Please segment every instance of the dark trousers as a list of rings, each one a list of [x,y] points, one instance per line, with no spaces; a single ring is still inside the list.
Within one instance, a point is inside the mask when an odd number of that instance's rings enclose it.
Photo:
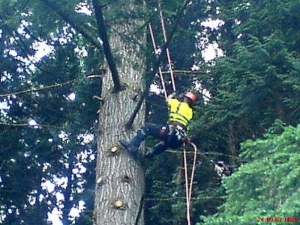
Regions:
[[[131,140],[130,144],[138,148],[143,141],[149,136],[162,140],[153,147],[153,154],[158,154],[163,152],[169,148],[175,149],[181,146],[183,142],[177,138],[176,134],[175,129],[173,126],[168,124],[164,126],[164,125],[153,124],[151,123],[146,123],[141,129],[137,131],[136,136]]]

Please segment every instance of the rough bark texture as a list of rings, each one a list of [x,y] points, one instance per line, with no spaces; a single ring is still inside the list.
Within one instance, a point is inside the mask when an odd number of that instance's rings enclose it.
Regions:
[[[143,90],[143,77],[145,65],[144,57],[137,46],[126,45],[117,35],[110,36],[110,41],[113,51],[119,55],[121,63],[118,63],[118,69],[121,81],[124,85],[124,89],[117,93],[113,92],[113,84],[110,72],[103,77],[103,85],[102,92],[103,104],[100,109],[99,114],[99,126],[98,149],[96,173],[96,181],[94,219],[94,225],[133,225],[135,224],[144,225],[143,210],[137,224],[136,220],[140,209],[140,205],[144,190],[144,174],[142,168],[122,149],[119,146],[118,140],[121,139],[129,140],[134,134],[134,130],[139,128],[143,124],[145,115],[144,105],[141,109],[135,121],[133,130],[127,130],[124,126],[131,114],[136,104],[134,96],[138,94],[139,91]],[[117,30],[122,33],[132,30],[129,26],[125,26]],[[119,147],[114,154],[111,150],[115,146]],[[121,201],[121,206],[114,205],[117,201]]]

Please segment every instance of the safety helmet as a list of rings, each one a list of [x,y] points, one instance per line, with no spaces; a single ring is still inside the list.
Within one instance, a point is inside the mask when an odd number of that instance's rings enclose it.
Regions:
[[[197,101],[197,95],[191,92],[187,92],[184,94],[184,98],[185,97],[191,100],[193,103]]]

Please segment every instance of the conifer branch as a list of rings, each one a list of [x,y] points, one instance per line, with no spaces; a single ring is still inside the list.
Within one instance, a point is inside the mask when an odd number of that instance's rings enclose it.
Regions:
[[[76,23],[74,19],[62,9],[62,6],[60,6],[54,2],[50,0],[42,0],[46,6],[47,5],[49,7],[59,15],[64,21],[68,23],[79,33],[85,38],[93,45],[100,50],[102,50],[102,47],[98,40],[96,39],[87,31],[81,26],[79,24],[81,23]]]
[[[73,79],[75,80],[71,80],[63,83],[55,84],[39,88],[33,88],[25,90],[12,93],[2,94],[1,93],[0,97],[6,97],[14,95],[18,95],[28,93],[37,92],[49,89],[65,86],[78,81],[78,79]]]

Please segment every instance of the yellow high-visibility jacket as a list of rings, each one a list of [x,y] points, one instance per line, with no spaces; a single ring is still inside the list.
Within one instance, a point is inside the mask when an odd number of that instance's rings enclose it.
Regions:
[[[193,111],[191,107],[185,102],[181,102],[177,99],[168,99],[167,101],[169,108],[169,121],[179,123],[186,127],[190,120],[192,119],[193,115]]]

